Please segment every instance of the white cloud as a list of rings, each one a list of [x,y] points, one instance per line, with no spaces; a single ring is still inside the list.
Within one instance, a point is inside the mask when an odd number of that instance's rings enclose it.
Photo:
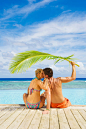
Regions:
[[[2,61],[0,61],[0,67],[4,66],[3,65]]]
[[[29,0],[27,1],[31,4],[34,2],[36,2],[36,0]]]
[[[32,2],[36,0],[34,0],[30,1],[32,0],[27,0],[31,3],[21,8],[20,9],[19,5],[16,5],[11,8],[7,10],[4,10],[4,12],[3,16],[0,20],[0,21],[4,21],[4,20],[14,17],[12,16],[16,16],[24,14],[27,16],[27,15],[37,9],[38,9],[43,6],[55,0],[43,0],[37,3],[34,3]]]
[[[77,62],[77,63],[80,67],[81,70],[86,70],[86,69],[83,64],[82,62]]]
[[[60,76],[71,76],[71,73],[72,73],[72,69],[71,69],[71,66],[69,67],[66,65],[66,63],[63,64],[64,66],[62,66],[62,63],[58,63],[58,67],[54,65],[50,65],[49,67],[53,69],[55,78],[58,75],[58,76],[60,75]],[[78,67],[76,66],[76,74],[77,76],[76,77],[85,76],[86,75],[86,66],[84,66],[82,62],[77,62],[78,65],[80,65],[80,67]],[[65,66],[65,67],[64,67]]]
[[[16,53],[17,53],[28,50],[37,50],[53,54],[53,55],[62,56],[68,56],[72,54],[74,54],[76,59],[77,57],[79,60],[80,58],[79,63],[81,66],[80,68],[75,68],[77,69],[77,73],[81,75],[82,74],[86,74],[86,69],[85,65],[86,61],[85,62],[86,50],[86,26],[85,28],[86,22],[86,17],[85,13],[82,17],[82,15],[77,15],[76,17],[76,14],[69,13],[68,15],[64,14],[50,21],[43,22],[38,24],[34,24],[30,26],[26,26],[23,30],[22,28],[23,31],[20,32],[19,29],[13,30],[10,31],[12,32],[3,31],[5,32],[1,34],[2,38],[6,44],[10,44],[10,49],[9,46],[5,53],[4,56],[6,55],[8,57],[6,54],[6,52],[9,54],[9,58],[12,54],[14,57],[15,53]],[[67,67],[64,68],[61,63],[61,66],[57,67],[53,65],[52,66],[53,69],[61,73],[61,71],[67,73],[66,70],[68,70]],[[67,65],[68,67],[68,63],[64,63],[65,67]],[[46,62],[47,61],[43,62],[43,63],[45,67]],[[10,52],[10,53],[7,52],[11,51]],[[83,61],[83,65],[82,63]],[[15,52],[14,51],[15,49]],[[50,63],[51,65],[51,62]],[[48,63],[47,64],[48,66]]]
[[[0,64],[0,65],[2,68],[3,69],[7,70],[6,69],[8,70],[8,67],[11,60],[14,55],[15,57],[16,53],[14,51],[8,52],[10,51],[6,52],[8,50],[5,50],[5,53],[3,50],[0,55],[0,61],[1,59]],[[11,47],[11,49],[12,49],[12,48]]]
[[[79,49],[78,47],[85,46],[86,46],[86,26],[85,28],[86,20],[86,15],[82,16],[83,15],[79,15],[76,17],[75,18],[76,14],[73,14],[71,13],[67,15],[66,14],[62,14],[62,15],[50,21],[45,22],[37,24],[32,25],[30,26],[26,26],[25,29],[22,30],[25,30],[19,33],[17,30],[16,32],[12,37],[10,33],[9,32],[9,36],[3,36],[6,42],[6,40],[13,45],[15,45],[21,47],[29,48],[29,50],[33,49],[42,49],[46,47],[47,49],[54,48],[54,47],[60,49],[57,51],[63,51],[62,49],[64,49],[64,51],[71,50],[75,49],[74,51],[74,53],[76,49]],[[72,48],[73,47],[75,48]]]
[[[20,32],[15,30],[15,33],[12,32],[12,36],[10,32],[8,33],[9,32],[5,32],[9,34],[7,35],[3,35],[2,40],[3,38],[5,43],[6,41],[6,44],[10,44],[10,45],[13,49],[15,46],[15,52],[19,52],[27,50],[38,50],[53,54],[60,56],[68,56],[72,54],[75,54],[76,58],[79,58],[81,62],[83,59],[84,61],[84,55],[86,55],[86,29],[85,25],[86,21],[86,16],[78,15],[78,17],[74,17],[77,15],[75,14],[71,14],[71,13],[67,15],[65,14],[60,16],[50,21],[42,22],[44,23],[34,24],[30,26],[26,26],[23,30],[25,31]],[[84,47],[84,52],[83,49],[83,45]],[[83,24],[84,22],[84,26]]]
[[[9,70],[9,65],[5,66],[4,65],[2,69],[5,70]]]
[[[13,57],[14,55],[12,51],[12,53],[10,52],[2,52],[2,56],[4,59],[7,58],[8,58],[8,59]]]
[[[15,26],[19,28],[22,28],[22,25],[20,24],[16,24],[12,25]]]
[[[54,65],[50,65],[49,67],[53,69],[55,71],[61,72],[65,71],[68,72],[69,71],[68,68],[61,67],[57,67]]]
[[[82,62],[77,62],[77,64],[81,67],[77,67],[77,72],[78,70],[79,74],[86,74],[86,66],[84,66]]]
[[[13,51],[10,52],[14,55],[12,56],[14,56],[17,54]]]

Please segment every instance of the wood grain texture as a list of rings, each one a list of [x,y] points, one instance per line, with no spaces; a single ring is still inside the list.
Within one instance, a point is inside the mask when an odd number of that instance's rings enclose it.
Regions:
[[[50,113],[48,114],[42,114],[42,111],[46,109],[45,108],[39,109],[26,109],[25,106],[17,105],[7,105],[2,106],[1,104],[0,111],[0,129],[86,129],[86,106],[75,106],[63,109],[59,109],[53,108],[50,109]]]

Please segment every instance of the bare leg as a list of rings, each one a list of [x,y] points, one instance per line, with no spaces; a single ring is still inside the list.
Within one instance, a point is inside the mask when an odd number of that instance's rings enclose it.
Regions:
[[[27,109],[26,102],[28,94],[24,93],[23,95],[23,99],[26,107]]]
[[[39,108],[43,107],[44,103],[45,103],[45,99],[46,99],[43,94],[40,96],[40,98],[41,102],[39,106]]]

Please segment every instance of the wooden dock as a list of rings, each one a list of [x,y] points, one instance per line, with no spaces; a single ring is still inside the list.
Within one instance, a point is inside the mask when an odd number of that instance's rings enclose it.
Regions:
[[[0,104],[0,129],[86,129],[86,105],[82,106],[72,106],[64,109],[60,109],[52,108],[50,109],[50,113],[48,114],[42,114],[42,111],[46,109],[45,108],[39,109],[26,109],[24,105],[15,105],[11,104],[7,105],[8,104],[4,105]]]

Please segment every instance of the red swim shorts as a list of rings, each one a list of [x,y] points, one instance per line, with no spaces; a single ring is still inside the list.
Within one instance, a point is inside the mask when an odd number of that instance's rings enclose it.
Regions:
[[[52,103],[51,101],[51,107],[54,108],[65,108],[71,106],[71,102],[66,98],[65,99],[62,103]]]

